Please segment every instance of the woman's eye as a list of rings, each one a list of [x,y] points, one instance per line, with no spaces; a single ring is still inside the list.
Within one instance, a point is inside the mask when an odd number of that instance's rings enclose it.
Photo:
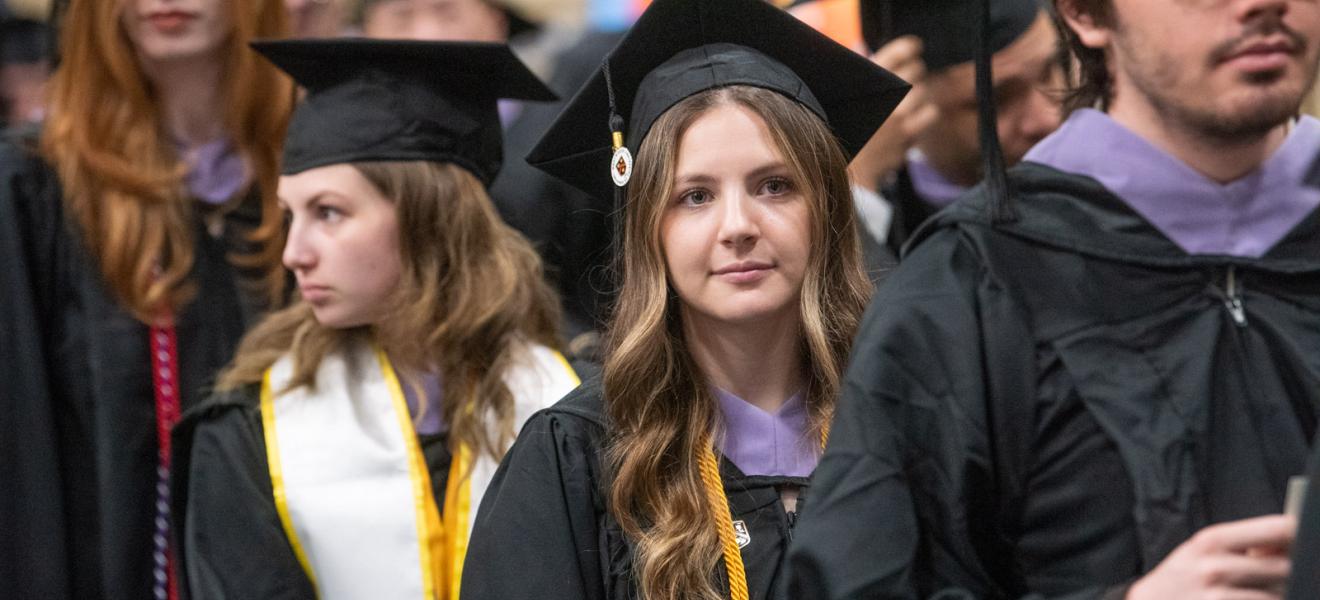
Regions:
[[[775,178],[766,181],[762,186],[764,193],[771,195],[780,195],[788,193],[792,190],[792,185],[787,179],[779,178]]]
[[[684,194],[680,198],[681,203],[690,206],[699,206],[710,202],[711,198],[710,194],[703,190],[694,190]]]
[[[316,208],[316,215],[319,220],[333,223],[339,221],[343,216],[343,212],[333,206],[321,205]]]

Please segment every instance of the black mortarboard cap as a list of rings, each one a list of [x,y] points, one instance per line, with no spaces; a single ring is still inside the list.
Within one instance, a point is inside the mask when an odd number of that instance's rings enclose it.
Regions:
[[[471,42],[441,42],[351,39],[303,39],[255,42],[251,45],[308,90],[305,99],[295,108],[284,146],[283,174],[291,174],[330,164],[367,161],[420,160],[454,163],[466,168],[488,185],[498,171],[503,160],[502,135],[497,105],[498,98],[547,101],[557,98],[504,44]]]
[[[911,35],[923,40],[923,60],[927,69],[932,72],[974,60],[981,21],[979,0],[860,0],[863,38],[872,52],[897,37]],[[1035,21],[1043,8],[1038,0],[990,0],[989,44],[992,52],[998,52],[1011,44],[1025,33]]]
[[[681,100],[707,89],[744,84],[776,91],[803,104],[827,123],[850,158],[868,141],[910,88],[907,83],[763,0],[655,0],[606,59],[600,71],[581,88],[527,158],[531,164],[606,202],[617,188],[606,169],[612,167],[613,134],[621,132],[625,146],[634,154],[657,117]]]

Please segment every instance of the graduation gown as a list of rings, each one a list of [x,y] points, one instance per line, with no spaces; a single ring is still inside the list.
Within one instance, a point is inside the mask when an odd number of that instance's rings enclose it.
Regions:
[[[881,195],[890,202],[893,213],[889,231],[885,243],[893,257],[901,257],[904,245],[912,238],[921,225],[937,213],[941,209],[922,198],[913,185],[908,169],[905,165],[894,175],[893,180],[882,188]]]
[[[1303,470],[1320,403],[1320,241],[1320,214],[1311,214],[1261,259],[1188,255],[1095,181],[1027,162],[1009,171],[1021,219],[992,227],[980,187],[920,230],[917,243],[870,305],[858,336],[828,448],[814,476],[816,492],[804,515],[790,560],[791,598],[1095,598],[1115,594],[1157,565],[1168,553],[1206,525],[1282,511],[1287,479]]]
[[[1292,562],[1293,567],[1288,586],[1288,600],[1307,600],[1320,598],[1320,494],[1315,491],[1320,485],[1320,445],[1317,445],[1308,474],[1309,487],[1300,518],[1297,537],[1294,544]]]
[[[322,362],[314,391],[304,388],[265,397],[259,384],[217,395],[185,416],[173,434],[177,474],[173,481],[173,502],[184,523],[176,530],[190,598],[246,600],[351,597],[374,594],[390,598],[421,597],[422,580],[434,581],[440,598],[454,597],[442,587],[459,585],[440,572],[462,562],[476,508],[498,464],[486,454],[472,459],[465,449],[460,470],[472,469],[466,478],[453,479],[455,462],[446,431],[419,435],[410,424],[405,401],[387,360],[367,343],[355,343],[351,349],[338,351]],[[505,377],[515,400],[515,428],[530,415],[560,398],[579,383],[573,369],[554,350],[529,344]],[[410,442],[402,437],[415,437],[426,473],[411,473]],[[283,389],[278,382],[287,368],[287,358],[271,369],[269,390]],[[428,516],[438,520],[426,525],[432,535],[444,535],[427,545],[419,527]],[[429,495],[420,499],[415,491],[429,482]]]
[[[607,433],[600,380],[589,380],[558,404],[530,418],[491,483],[479,512],[463,576],[463,600],[497,600],[525,598],[552,600],[621,600],[638,598],[632,567],[633,546],[605,507],[608,483],[603,473],[601,456]],[[795,527],[796,515],[785,512],[777,486],[801,486],[799,508],[808,503],[807,480],[799,477],[744,476],[732,462],[721,456],[720,471],[736,530],[738,520],[746,526],[747,542],[741,549],[751,599],[760,600],[774,597],[782,576],[783,559]],[[727,592],[727,575],[721,561],[715,574],[718,588]]]
[[[0,586],[8,598],[142,599],[151,597],[158,446],[147,327],[124,310],[108,291],[96,262],[84,246],[72,216],[66,213],[56,173],[35,155],[32,136],[0,142],[0,360],[6,375],[0,379],[0,548]],[[245,249],[243,235],[260,222],[259,200],[254,196],[224,217],[221,237],[210,236],[199,213],[194,234],[195,262],[191,276],[198,298],[175,315],[182,408],[196,404],[216,371],[226,364],[260,303],[239,290],[240,273],[227,262],[227,254]]]

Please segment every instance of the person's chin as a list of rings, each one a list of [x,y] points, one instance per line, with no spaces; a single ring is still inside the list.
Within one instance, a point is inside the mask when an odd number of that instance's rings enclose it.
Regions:
[[[153,39],[144,41],[141,54],[145,59],[157,63],[167,63],[195,59],[207,55],[209,49],[203,41],[197,40],[169,39]]]
[[[782,315],[793,308],[794,303],[784,302],[767,294],[743,293],[720,299],[713,303],[711,314],[718,321],[733,324],[752,324]]]
[[[325,327],[333,329],[346,329],[356,327],[364,324],[363,319],[356,318],[352,315],[346,313],[341,307],[331,303],[326,303],[321,305],[313,304],[312,306],[313,314],[319,324]]]
[[[339,319],[337,313],[331,307],[312,304],[312,309],[313,315],[319,324],[325,327],[333,328],[337,328]]]

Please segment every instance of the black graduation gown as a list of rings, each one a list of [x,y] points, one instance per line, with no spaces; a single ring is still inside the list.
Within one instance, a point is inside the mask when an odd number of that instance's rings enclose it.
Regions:
[[[937,213],[940,208],[928,202],[915,190],[908,170],[905,165],[894,176],[891,182],[882,187],[881,195],[890,203],[893,213],[889,231],[885,244],[894,257],[901,257],[904,245],[913,238],[919,227]]]
[[[1292,563],[1293,567],[1289,583],[1288,600],[1313,600],[1320,597],[1320,492],[1314,491],[1320,488],[1320,445],[1317,445],[1315,452],[1312,456],[1310,469],[1307,475],[1309,479],[1309,488],[1300,519],[1298,533],[1293,549]]]
[[[254,385],[244,389],[218,394],[187,414],[174,431],[173,442],[177,473],[172,483],[172,499],[175,513],[187,516],[175,531],[182,562],[187,568],[185,596],[194,600],[316,600],[315,592],[287,537],[274,502],[261,415],[259,386]],[[432,491],[437,507],[443,507],[452,457],[445,433],[418,436],[431,478]]]
[[[1210,524],[1282,511],[1287,479],[1303,471],[1320,398],[1320,214],[1312,214],[1262,259],[1188,255],[1093,180],[1029,163],[1010,170],[1021,219],[1009,225],[989,226],[980,187],[934,219],[869,307],[859,334],[827,450],[814,477],[815,489],[790,556],[791,598],[1094,598],[1121,592],[1195,532]],[[1238,294],[1225,289],[1231,272]]]
[[[858,226],[858,235],[860,242],[864,267],[867,275],[871,282],[878,286],[886,279],[888,275],[896,266],[898,262],[897,255],[889,247],[872,236],[868,230],[859,221]]]
[[[97,264],[83,246],[71,216],[65,214],[57,177],[29,148],[34,141],[26,138],[0,142],[0,360],[6,375],[0,379],[0,589],[9,598],[150,599],[158,448],[147,328],[119,306],[105,286]],[[225,233],[220,239],[209,236],[198,217],[193,274],[198,298],[176,316],[181,401],[184,408],[196,403],[215,372],[228,362],[258,302],[239,292],[237,273],[225,256],[245,244],[241,236],[259,222],[260,210],[255,197],[224,217]]]
[[[462,593],[464,600],[504,600],[530,598],[549,600],[620,600],[638,598],[632,574],[632,546],[605,508],[607,483],[602,473],[601,455],[606,433],[600,380],[593,377],[556,405],[531,417],[503,461],[483,499],[465,563]],[[741,549],[751,599],[760,600],[775,597],[789,540],[793,536],[794,516],[785,512],[776,486],[787,485],[803,486],[799,506],[806,504],[806,479],[787,477],[747,477],[726,459],[721,459],[720,470],[733,519],[745,522],[751,541]],[[727,575],[721,562],[716,574],[719,588],[727,591]]]

